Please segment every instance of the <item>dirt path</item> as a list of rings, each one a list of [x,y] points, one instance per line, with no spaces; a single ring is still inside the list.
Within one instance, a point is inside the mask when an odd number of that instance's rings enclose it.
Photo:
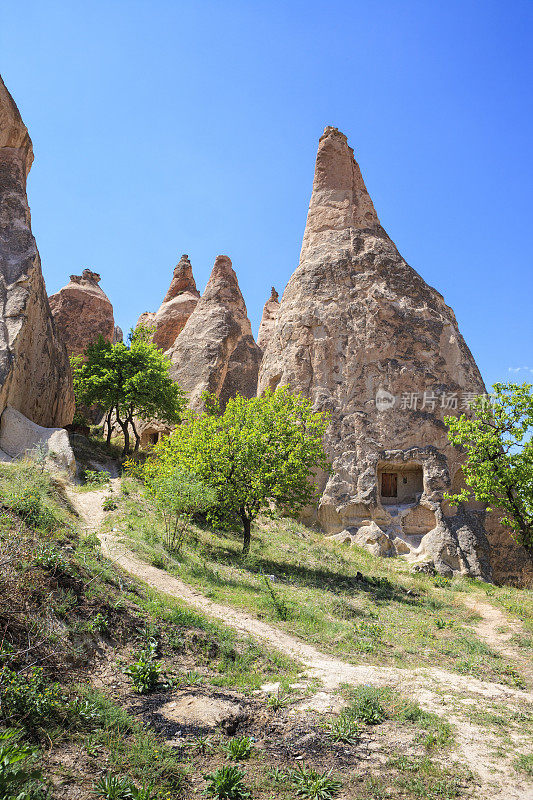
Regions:
[[[533,660],[518,648],[512,645],[511,640],[513,635],[525,633],[519,622],[509,621],[501,610],[487,602],[483,598],[465,594],[461,599],[467,607],[481,616],[481,621],[474,626],[474,630],[480,639],[481,639],[495,651],[508,658],[515,660],[520,666],[521,672],[528,680],[533,681]]]
[[[334,693],[344,684],[371,684],[377,686],[392,686],[416,701],[425,709],[439,714],[455,725],[459,759],[468,765],[479,777],[481,785],[474,795],[477,800],[533,800],[533,785],[524,786],[525,778],[514,771],[511,760],[519,752],[528,752],[528,742],[521,735],[515,734],[509,758],[502,757],[501,738],[487,728],[469,722],[470,710],[481,702],[502,704],[518,710],[533,706],[533,693],[436,668],[405,669],[367,665],[353,665],[319,651],[314,647],[247,613],[212,601],[183,581],[141,560],[119,540],[119,534],[99,533],[103,554],[123,569],[155,590],[176,598],[232,627],[241,633],[262,641],[302,663],[307,679],[319,679],[322,690],[299,706],[322,711],[339,705]],[[87,531],[97,532],[105,515],[101,503],[108,493],[105,489],[86,493],[68,492],[70,500],[84,521]],[[490,628],[489,619],[483,614],[486,634],[494,637],[501,618]]]

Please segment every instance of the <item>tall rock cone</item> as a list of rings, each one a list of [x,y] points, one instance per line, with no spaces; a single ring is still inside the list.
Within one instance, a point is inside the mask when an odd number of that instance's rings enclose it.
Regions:
[[[66,349],[55,328],[48,301],[37,246],[31,230],[30,213],[26,192],[26,181],[33,159],[32,142],[15,104],[0,77],[0,389],[0,413],[8,404],[35,423],[44,427],[62,426],[71,422],[74,411],[74,401],[71,372]]]
[[[207,391],[217,396],[223,407],[229,398],[238,394],[248,397],[255,396],[261,352],[253,338],[245,304],[231,261],[227,256],[218,255],[205,291],[168,354],[171,360],[171,375],[189,394],[189,400],[192,408],[202,409],[202,392]]]
[[[264,351],[272,335],[276,322],[280,306],[278,293],[273,286],[270,297],[264,305],[262,317],[258,333],[257,345]]]
[[[260,371],[258,391],[284,384],[311,397],[316,408],[327,411],[331,419],[326,442],[332,463],[332,475],[319,476],[318,520],[327,533],[364,546],[380,555],[401,555],[448,575],[457,572],[522,582],[531,565],[525,553],[501,526],[474,503],[457,511],[443,502],[443,492],[462,486],[461,454],[449,444],[443,416],[464,411],[473,395],[486,392],[483,381],[472,356],[459,331],[454,314],[437,291],[431,287],[404,261],[380,223],[345,135],[329,126],[320,139],[313,187],[300,261],[283,295],[275,328],[265,350]]]
[[[113,307],[108,297],[99,285],[100,275],[88,269],[84,269],[81,275],[71,275],[69,283],[49,298],[50,306],[55,322],[70,355],[81,355],[88,346],[96,341],[101,334],[108,342],[114,342],[116,338]]]
[[[170,349],[196,307],[200,297],[192,272],[192,267],[188,255],[184,254],[175,268],[172,280],[168,291],[159,309],[153,316],[146,314],[146,323],[154,328],[153,342],[165,352]],[[145,315],[140,315],[139,324]]]

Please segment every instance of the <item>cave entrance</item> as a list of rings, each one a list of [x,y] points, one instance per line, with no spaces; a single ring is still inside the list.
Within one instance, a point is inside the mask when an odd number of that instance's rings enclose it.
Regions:
[[[398,477],[397,473],[390,473],[384,472],[381,477],[381,493],[382,497],[391,498],[397,498],[397,481]]]
[[[393,463],[383,462],[378,466],[377,479],[381,502],[385,504],[415,503],[419,500],[423,492],[423,470],[421,464],[411,463]]]

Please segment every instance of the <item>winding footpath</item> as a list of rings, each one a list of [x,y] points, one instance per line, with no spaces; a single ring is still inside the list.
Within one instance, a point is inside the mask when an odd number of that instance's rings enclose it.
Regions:
[[[102,501],[109,493],[106,489],[82,493],[68,488],[68,497],[89,532],[98,534],[104,556],[151,588],[185,603],[235,629],[240,633],[261,641],[301,663],[306,679],[317,679],[321,685],[320,691],[300,704],[299,708],[323,711],[338,707],[338,698],[334,693],[344,684],[365,684],[394,687],[429,711],[436,713],[452,723],[456,728],[457,760],[467,765],[480,779],[471,797],[481,800],[533,800],[533,784],[513,769],[512,760],[520,752],[531,752],[531,742],[519,733],[511,734],[513,744],[507,757],[502,756],[501,739],[488,728],[469,722],[470,711],[483,699],[483,705],[500,704],[517,711],[533,707],[533,693],[437,668],[406,669],[368,665],[353,665],[321,652],[314,647],[247,613],[213,601],[176,577],[143,561],[127,548],[118,532],[99,532],[105,513],[102,509]],[[501,612],[486,603],[468,598],[468,605],[483,617],[475,632],[505,657],[519,657],[507,641],[517,629],[517,624],[510,624]],[[118,488],[120,479],[112,479],[112,489]],[[510,629],[508,635],[500,631],[505,625]]]

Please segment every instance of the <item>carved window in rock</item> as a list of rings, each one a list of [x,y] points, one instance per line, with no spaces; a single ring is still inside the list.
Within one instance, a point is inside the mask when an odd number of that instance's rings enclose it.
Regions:
[[[384,497],[397,497],[398,491],[397,492],[398,477],[397,473],[389,473],[383,472],[381,478],[381,495]]]

